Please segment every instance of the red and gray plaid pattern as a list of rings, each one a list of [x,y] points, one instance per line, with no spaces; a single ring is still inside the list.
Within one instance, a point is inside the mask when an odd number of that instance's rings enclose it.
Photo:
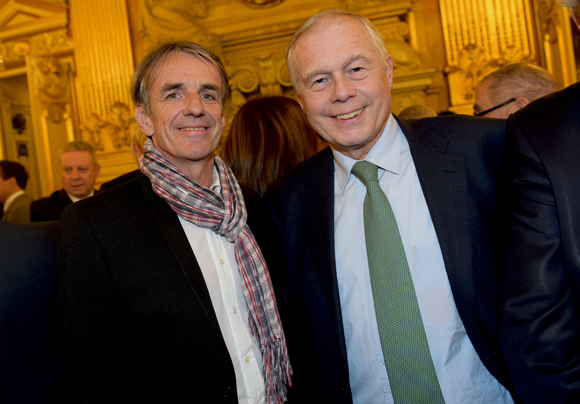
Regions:
[[[217,155],[213,160],[219,175],[222,196],[196,183],[161,155],[149,138],[144,145],[144,152],[139,161],[141,171],[150,178],[154,191],[165,200],[180,217],[200,227],[207,228],[234,243],[236,260],[241,277],[244,297],[248,307],[249,315],[248,323],[252,334],[257,337],[263,359],[267,399],[268,403],[283,403],[286,399],[287,385],[291,386],[291,370],[285,338],[277,308],[270,276],[263,256],[252,233],[246,224],[247,214],[241,190],[231,170]]]

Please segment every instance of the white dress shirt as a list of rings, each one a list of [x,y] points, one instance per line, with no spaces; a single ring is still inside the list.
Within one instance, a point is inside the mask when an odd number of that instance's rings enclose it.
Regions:
[[[257,340],[250,333],[248,318],[248,311],[241,285],[241,279],[235,258],[235,246],[223,237],[208,229],[203,228],[186,221],[179,217],[180,222],[184,230],[198,262],[204,277],[224,340],[232,361],[235,372],[238,398],[239,404],[262,404],[266,403],[262,358]],[[218,174],[214,167],[213,183],[211,188],[214,192],[222,194]]]
[[[377,165],[380,185],[390,202],[398,225],[413,281],[429,346],[444,399],[447,404],[482,403],[488,404],[513,403],[511,396],[483,365],[467,335],[455,305],[439,244],[406,139],[395,119],[391,115],[381,136],[365,159]],[[335,164],[335,237],[337,273],[348,359],[350,382],[355,404],[393,403],[392,396],[380,341],[370,281],[364,230],[363,204],[366,192],[366,186],[350,173],[354,160],[333,149]]]

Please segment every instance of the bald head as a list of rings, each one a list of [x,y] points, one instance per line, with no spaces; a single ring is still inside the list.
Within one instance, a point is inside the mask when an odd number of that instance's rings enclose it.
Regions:
[[[555,78],[546,70],[533,65],[522,63],[516,63],[507,65],[493,72],[482,79],[476,88],[474,111],[476,115],[495,118],[506,118],[512,113],[522,108],[530,102],[558,90]],[[502,106],[492,111],[484,113],[490,109],[502,105]]]

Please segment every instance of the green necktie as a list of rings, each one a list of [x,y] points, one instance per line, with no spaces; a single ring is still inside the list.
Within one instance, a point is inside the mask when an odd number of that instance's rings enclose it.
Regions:
[[[365,236],[371,285],[382,349],[395,404],[419,404],[423,403],[434,404],[445,402],[439,385],[429,348],[403,245],[391,206],[378,181],[378,166],[366,161],[359,161],[352,167],[352,172],[367,188],[364,204],[364,218]]]

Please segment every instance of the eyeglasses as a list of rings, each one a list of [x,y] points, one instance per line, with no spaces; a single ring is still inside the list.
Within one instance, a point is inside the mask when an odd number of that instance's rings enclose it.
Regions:
[[[481,112],[473,114],[475,115],[473,116],[480,117],[481,117],[493,111],[509,104],[516,101],[516,98],[511,98],[511,99],[505,102],[495,106],[491,108]]]

